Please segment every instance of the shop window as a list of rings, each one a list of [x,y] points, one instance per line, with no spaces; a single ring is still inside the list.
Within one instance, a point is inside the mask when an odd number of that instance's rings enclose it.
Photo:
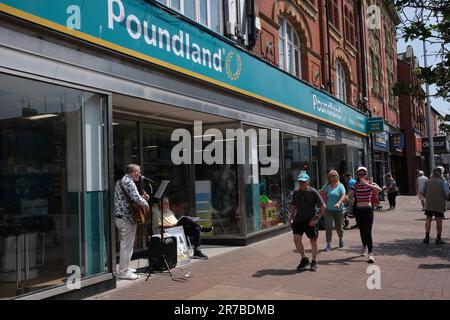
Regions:
[[[284,223],[281,213],[282,201],[282,185],[280,163],[279,132],[275,132],[276,140],[272,138],[269,130],[265,139],[261,139],[259,128],[248,126],[244,126],[244,130],[249,133],[249,137],[245,146],[246,154],[246,163],[243,165],[246,221],[246,232],[249,234]],[[268,165],[263,165],[261,157],[262,147],[266,147],[268,152],[267,156],[271,157],[273,161]],[[269,166],[277,166],[279,169],[269,173],[261,171]]]
[[[203,236],[215,236],[242,235],[243,231],[241,227],[242,218],[240,213],[237,156],[237,147],[233,140],[233,149],[234,155],[233,164],[227,164],[225,157],[230,151],[223,152],[222,164],[199,164],[195,165],[195,180],[194,184],[195,194],[195,215],[200,218],[199,223],[205,227],[213,226],[214,230],[208,234],[203,234]],[[215,125],[213,129],[221,131],[221,137],[217,139],[224,143],[229,142],[224,140],[226,133],[226,129],[233,129],[238,127],[238,124],[235,125],[230,124],[226,125]],[[208,152],[208,146],[210,142],[202,142],[203,150]],[[203,135],[195,138],[202,139]],[[211,141],[216,139],[211,137]],[[215,152],[210,155],[215,156]],[[204,127],[206,131],[209,128]],[[195,153],[200,150],[194,150]]]
[[[11,297],[22,293],[65,285],[68,270],[79,271],[83,278],[110,271],[110,222],[108,165],[106,97],[93,93],[7,75],[0,74],[0,251],[0,298]],[[17,270],[22,270],[21,277],[17,277]],[[28,257],[28,264],[24,263],[26,253]]]
[[[171,134],[176,128],[169,126],[163,126],[154,124],[142,123],[142,136],[143,144],[142,148],[143,156],[143,174],[148,177],[156,181],[169,180],[170,182],[167,188],[166,193],[170,201],[170,209],[174,212],[177,217],[184,216],[188,216],[192,215],[191,205],[192,193],[189,164],[176,165],[172,163],[171,156],[172,148],[178,143],[171,140]],[[148,193],[150,192],[148,182],[144,186]],[[154,191],[156,191],[158,185],[153,185]],[[151,229],[150,220],[147,231]]]
[[[345,102],[347,102],[346,87],[347,87],[346,82],[346,77],[344,69],[342,65],[338,60],[336,63],[336,96],[340,99]]]
[[[289,215],[289,209],[292,198],[292,193],[298,187],[297,178],[300,173],[308,173],[311,178],[311,185],[313,185],[317,178],[314,174],[314,168],[310,166],[310,147],[308,138],[298,136],[292,134],[284,133],[282,134],[283,158],[283,170],[284,174],[283,179],[284,188],[283,195],[283,207],[280,214],[283,223],[289,223],[288,219]]]
[[[297,77],[301,78],[301,54],[300,43],[299,38],[296,32],[294,27],[285,18],[280,18],[279,21],[280,26],[279,31],[279,64],[280,68],[292,74]]]
[[[201,24],[218,33],[221,33],[222,27],[222,8],[222,0],[156,0],[159,2],[173,9],[178,11],[187,17]]]

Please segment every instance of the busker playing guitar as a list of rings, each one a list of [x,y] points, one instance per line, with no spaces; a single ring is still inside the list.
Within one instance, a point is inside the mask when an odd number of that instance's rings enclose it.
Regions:
[[[126,168],[126,173],[123,178],[117,181],[115,185],[114,202],[114,206],[115,222],[116,226],[119,231],[120,241],[120,260],[119,264],[118,277],[122,279],[134,280],[139,279],[135,269],[129,268],[129,264],[132,257],[137,224],[132,207],[127,199],[128,196],[131,201],[145,208],[145,211],[149,212],[149,206],[147,202],[149,195],[144,192],[142,196],[139,193],[135,182],[137,182],[141,176],[141,169],[139,165],[133,164],[129,164]],[[127,195],[124,194],[125,191]]]

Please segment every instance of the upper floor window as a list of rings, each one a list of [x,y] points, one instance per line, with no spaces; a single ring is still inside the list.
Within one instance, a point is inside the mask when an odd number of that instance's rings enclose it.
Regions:
[[[394,41],[395,43],[395,34],[392,30],[388,25],[386,25],[384,26],[385,30],[385,49],[388,54],[393,54],[394,52],[394,51],[393,47],[395,46]]]
[[[375,55],[373,51],[371,49],[370,54],[371,64],[372,82],[372,86],[374,90],[377,94],[381,95],[383,94],[382,77],[381,69],[380,65],[380,61],[379,57]]]
[[[345,30],[345,37],[347,41],[354,45],[356,44],[355,33],[355,27],[354,18],[352,10],[349,10],[348,6],[346,4],[345,6],[344,12]]]
[[[388,88],[389,98],[389,102],[391,105],[395,105],[395,96],[393,90],[394,81],[393,80],[393,74],[390,72],[389,71],[388,78]]]
[[[299,38],[292,25],[284,18],[280,18],[279,21],[280,25],[279,32],[279,64],[282,69],[292,74],[297,77],[301,78],[301,54]]]
[[[191,19],[201,24],[218,33],[221,33],[222,29],[221,27],[222,5],[222,0],[156,0],[159,2],[181,13]]]
[[[329,15],[330,23],[339,30],[339,7],[338,0],[330,0],[329,2],[328,0],[329,6]]]
[[[346,78],[344,69],[342,65],[338,60],[336,63],[336,96],[343,101],[347,102],[346,87]]]

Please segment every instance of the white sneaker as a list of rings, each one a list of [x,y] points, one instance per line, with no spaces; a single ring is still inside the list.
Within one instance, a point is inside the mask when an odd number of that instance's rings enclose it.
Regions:
[[[375,261],[374,257],[371,253],[368,258],[368,263],[374,263]]]
[[[133,268],[128,268],[128,271],[132,273],[137,273],[137,270]]]
[[[365,258],[368,254],[368,252],[367,248],[364,248],[361,254],[362,257],[363,255]]]
[[[135,273],[133,273],[129,271],[126,272],[117,274],[119,279],[134,280],[138,279],[138,275]]]

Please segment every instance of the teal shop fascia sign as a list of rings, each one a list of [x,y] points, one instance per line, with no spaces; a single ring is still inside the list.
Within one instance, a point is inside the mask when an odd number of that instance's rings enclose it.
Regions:
[[[383,133],[384,131],[384,119],[380,117],[375,117],[377,118],[371,118],[367,119],[367,133],[370,134],[379,133]]]
[[[241,50],[187,22],[171,15],[152,4],[143,0],[0,0],[0,11],[45,26],[49,28],[90,42],[185,74],[220,86],[317,119],[328,122],[360,134],[365,135],[367,117],[328,95],[311,87],[275,68],[255,58]]]

